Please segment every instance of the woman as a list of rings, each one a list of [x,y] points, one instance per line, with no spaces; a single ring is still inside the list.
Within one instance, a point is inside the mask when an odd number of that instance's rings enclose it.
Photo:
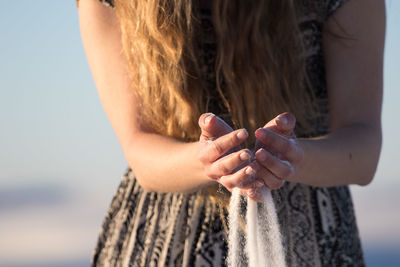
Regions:
[[[288,266],[360,266],[364,265],[348,184],[368,185],[371,181],[377,165],[381,146],[382,67],[385,26],[385,8],[383,0],[266,1],[188,0],[161,1],[81,0],[79,5],[82,39],[102,104],[122,145],[129,167],[113,200],[102,229],[93,259],[92,265],[155,266],[221,266],[225,264],[226,250],[226,203],[233,188],[241,188],[241,194],[258,201],[262,187],[272,188],[286,251],[286,261]]]

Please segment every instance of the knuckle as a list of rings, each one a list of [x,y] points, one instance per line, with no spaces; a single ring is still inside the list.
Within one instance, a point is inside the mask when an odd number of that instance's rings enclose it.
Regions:
[[[203,165],[207,163],[207,154],[202,151],[198,154],[197,158]]]
[[[206,167],[204,170],[205,174],[209,177],[213,179],[216,179],[216,177],[212,171],[210,167]]]
[[[224,164],[219,164],[218,166],[218,170],[221,175],[225,175],[230,174],[231,170]]]
[[[229,142],[229,146],[232,147],[236,146],[239,142],[239,138],[237,136],[237,132],[232,132],[230,137],[228,141]]]
[[[212,141],[208,141],[203,144],[200,147],[198,155],[198,159],[204,164],[208,164],[213,161],[212,159],[217,157],[214,157],[212,156],[216,154],[215,149],[215,143],[217,142]]]
[[[212,142],[214,150],[219,154],[217,155],[220,155],[224,153],[223,148],[220,142],[219,141],[216,141]]]

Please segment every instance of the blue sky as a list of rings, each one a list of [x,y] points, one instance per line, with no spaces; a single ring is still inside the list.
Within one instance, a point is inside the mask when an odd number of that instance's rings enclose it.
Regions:
[[[0,130],[0,263],[16,264],[35,263],[54,262],[78,265],[88,261],[109,202],[127,165],[117,139],[103,111],[95,89],[81,44],[77,14],[74,1],[19,0],[3,3],[0,12]],[[400,168],[398,162],[400,155],[399,123],[400,76],[398,70],[400,66],[400,1],[387,1],[388,23],[385,56],[385,84],[383,116],[384,141],[381,159],[374,182],[367,187],[352,187],[363,244],[367,251],[400,251],[400,210],[394,203],[400,201]]]

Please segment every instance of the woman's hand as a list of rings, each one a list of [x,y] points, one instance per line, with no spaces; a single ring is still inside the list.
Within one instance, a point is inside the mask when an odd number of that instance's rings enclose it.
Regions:
[[[234,130],[220,118],[211,113],[207,113],[200,116],[199,121],[199,125],[202,131],[199,140],[200,144],[199,161],[203,164],[205,173],[209,178],[218,182],[231,191],[235,187],[243,188],[242,194],[247,195],[245,188],[257,187],[257,184],[254,184],[255,174],[260,167],[256,161],[251,162],[251,151],[248,149],[241,149],[240,146],[247,138],[249,133],[244,129]],[[265,185],[258,182],[258,187]]]
[[[278,116],[269,122],[262,128],[257,129],[255,133],[256,138],[255,157],[261,167],[257,172],[257,179],[262,180],[267,187],[271,189],[277,189],[284,185],[285,180],[297,180],[299,165],[305,155],[302,149],[297,143],[293,130],[296,122],[295,117],[290,113],[283,113]],[[253,194],[257,195],[257,191]]]

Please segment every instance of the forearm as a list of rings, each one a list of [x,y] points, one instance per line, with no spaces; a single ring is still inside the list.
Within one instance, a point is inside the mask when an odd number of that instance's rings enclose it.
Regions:
[[[142,187],[149,191],[168,192],[191,192],[214,182],[205,175],[203,167],[198,159],[199,147],[199,142],[185,143],[172,138],[156,134],[142,132],[135,135],[134,141],[125,148],[125,154],[129,164],[135,174],[138,181]]]
[[[381,133],[380,128],[372,128],[365,125],[351,125],[336,130],[325,136],[309,139],[298,139],[299,143],[304,151],[304,158],[299,169],[299,182],[310,185],[317,186],[334,186],[352,184],[366,185],[371,181],[375,173],[381,149]]]

